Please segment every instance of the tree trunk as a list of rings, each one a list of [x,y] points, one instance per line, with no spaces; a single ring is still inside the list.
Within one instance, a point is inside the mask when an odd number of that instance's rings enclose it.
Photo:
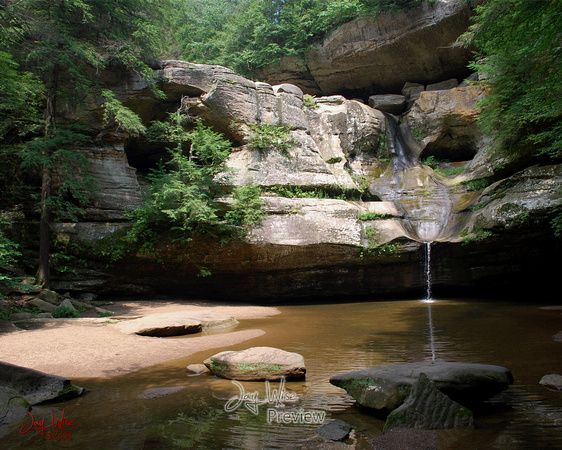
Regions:
[[[43,167],[42,190],[41,209],[40,232],[39,255],[38,281],[42,286],[46,288],[49,286],[50,276],[50,266],[49,262],[50,248],[50,233],[51,213],[48,201],[51,195],[51,175],[50,170],[46,165]]]
[[[52,188],[52,175],[49,161],[53,153],[43,155],[47,161],[43,166],[41,196],[41,210],[40,231],[39,254],[38,283],[46,288],[49,286],[50,278],[50,266],[49,262],[50,250],[50,238],[51,208],[49,204]],[[47,137],[53,133],[55,127],[56,105],[58,87],[59,69],[58,63],[53,68],[51,75],[49,94],[47,98],[45,124],[45,136]]]

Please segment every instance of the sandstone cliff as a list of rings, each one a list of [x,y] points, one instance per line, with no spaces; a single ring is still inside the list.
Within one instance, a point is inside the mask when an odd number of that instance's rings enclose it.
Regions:
[[[484,93],[476,86],[458,86],[447,89],[416,84],[415,95],[406,89],[407,109],[395,129],[393,116],[340,95],[305,99],[301,88],[288,84],[274,86],[242,78],[225,67],[197,65],[181,61],[154,61],[154,77],[168,98],[157,101],[146,82],[128,73],[102,75],[123,102],[148,122],[181,107],[182,113],[200,118],[233,141],[233,150],[227,165],[234,170],[234,184],[257,184],[265,188],[264,207],[268,214],[263,226],[252,231],[246,240],[225,244],[203,237],[186,244],[162,243],[163,258],[140,253],[107,266],[104,260],[92,255],[81,255],[89,263],[74,274],[59,275],[54,282],[56,289],[119,294],[169,294],[243,300],[322,296],[368,296],[379,298],[421,294],[424,288],[422,241],[434,240],[433,278],[437,292],[458,293],[457,289],[504,289],[522,276],[550,276],[546,257],[561,246],[548,225],[552,210],[562,203],[559,190],[562,173],[559,165],[529,167],[505,173],[506,162],[489,151],[475,124],[478,100]],[[112,142],[99,138],[99,147],[80,149],[87,153],[99,187],[99,195],[81,223],[54,225],[58,240],[89,244],[119,233],[127,224],[124,211],[141,204],[143,175],[165,152],[142,139],[124,138]],[[287,155],[275,150],[259,153],[248,144],[252,125],[262,123],[287,127],[291,144]],[[331,192],[334,198],[287,198],[267,191],[278,186]],[[445,167],[458,166],[454,174],[439,174],[418,161],[431,155],[446,160]],[[414,153],[406,167],[397,171],[397,131]],[[89,124],[99,127],[100,136],[107,132],[99,123],[99,105],[90,109]],[[485,178],[491,186],[469,190],[471,181]],[[361,201],[345,199],[348,193],[362,193]],[[209,277],[197,277],[203,267],[213,274]]]

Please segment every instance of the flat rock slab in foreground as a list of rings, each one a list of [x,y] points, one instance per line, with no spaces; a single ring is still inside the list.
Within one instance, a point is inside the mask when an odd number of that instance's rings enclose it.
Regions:
[[[211,372],[217,376],[223,378],[244,381],[259,381],[263,380],[276,381],[282,378],[289,380],[301,379],[305,378],[306,369],[303,356],[297,353],[288,352],[280,349],[269,347],[255,347],[240,351],[225,351],[217,354],[211,357],[204,362]]]
[[[10,389],[17,392],[31,405],[35,405],[44,402],[48,402],[65,401],[83,394],[85,390],[82,388],[71,384],[71,380],[67,378],[48,374],[31,369],[11,364],[4,362],[0,362],[0,386]]]
[[[230,316],[225,315],[210,311],[183,311],[176,312],[153,314],[138,318],[121,322],[117,326],[120,330],[126,333],[157,337],[177,336],[196,333],[205,330],[233,327],[238,325],[238,321]]]
[[[411,388],[418,380],[421,373],[425,373],[440,391],[462,405],[470,405],[484,401],[505,390],[513,383],[513,377],[509,370],[504,367],[493,365],[452,362],[441,362],[422,361],[412,363],[375,367],[333,376],[329,381],[334,385],[345,389],[361,406],[388,413],[401,405],[410,394]]]

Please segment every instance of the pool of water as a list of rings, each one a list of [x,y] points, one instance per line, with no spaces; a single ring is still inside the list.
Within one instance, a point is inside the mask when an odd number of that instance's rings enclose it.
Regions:
[[[503,365],[512,371],[515,381],[511,388],[494,398],[475,414],[476,429],[438,432],[438,448],[469,449],[562,448],[562,393],[537,384],[543,375],[562,372],[562,343],[551,338],[562,329],[562,310],[540,308],[549,302],[528,304],[468,299],[447,300],[441,299],[431,303],[417,301],[388,301],[280,306],[281,314],[264,319],[242,321],[238,329],[264,329],[264,335],[228,349],[242,349],[254,346],[270,346],[300,353],[305,357],[307,372],[306,381],[288,382],[283,386],[285,399],[276,403],[270,392],[281,387],[278,383],[271,383],[269,394],[265,382],[234,383],[207,375],[188,376],[185,370],[186,364],[199,363],[219,350],[203,352],[125,375],[106,379],[93,378],[75,379],[74,383],[91,390],[86,396],[63,403],[33,407],[34,420],[44,420],[48,423],[63,416],[74,423],[65,429],[68,433],[50,441],[33,430],[24,434],[19,431],[29,423],[28,417],[13,426],[10,433],[1,439],[1,448],[72,448],[153,449],[186,448],[218,449],[227,448],[255,449],[268,448],[328,448],[316,440],[317,425],[303,413],[324,412],[326,421],[337,417],[356,427],[349,442],[357,448],[371,448],[369,440],[381,436],[384,421],[360,411],[346,392],[328,383],[332,375],[373,366],[432,359]],[[142,398],[148,388],[178,385],[182,390],[157,398]],[[240,402],[236,407],[224,410],[229,400],[240,396],[242,388],[246,394],[254,394],[257,402]],[[267,409],[285,412],[289,423],[277,423]]]

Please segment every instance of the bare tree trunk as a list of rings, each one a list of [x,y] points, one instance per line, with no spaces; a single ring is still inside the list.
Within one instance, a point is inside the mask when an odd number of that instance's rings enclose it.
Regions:
[[[51,169],[48,162],[43,165],[41,196],[41,210],[40,231],[39,254],[38,281],[43,287],[48,288],[50,281],[50,265],[49,261],[50,253],[50,239],[51,209],[49,202],[52,191],[52,178]],[[50,92],[47,99],[45,125],[45,136],[48,137],[52,132],[55,126],[56,104],[58,85],[58,78],[59,68],[56,64],[51,75]],[[53,154],[45,154],[46,159],[50,158]]]
[[[51,175],[50,170],[47,166],[43,166],[42,192],[41,207],[40,234],[38,281],[42,286],[46,288],[49,286],[50,278],[50,266],[49,262],[50,248],[50,234],[51,212],[48,202],[51,194]]]

